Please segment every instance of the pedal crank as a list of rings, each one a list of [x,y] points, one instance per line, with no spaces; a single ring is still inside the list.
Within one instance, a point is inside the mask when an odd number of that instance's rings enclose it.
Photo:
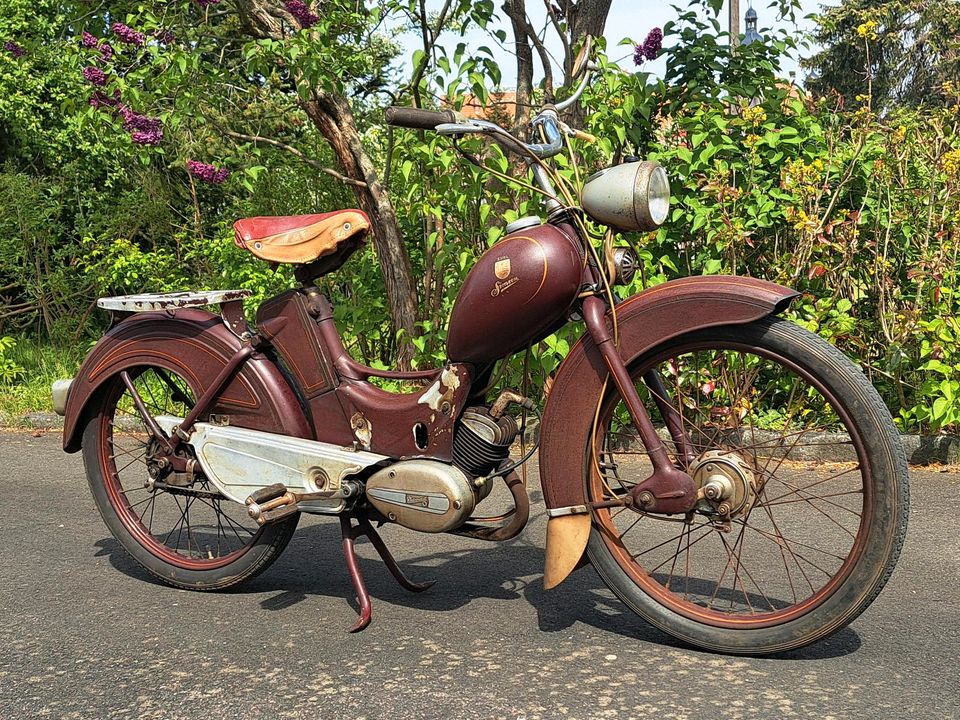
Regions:
[[[304,493],[291,490],[281,483],[272,485],[259,489],[246,498],[246,503],[248,515],[262,525],[283,519],[299,511],[298,503],[303,502],[336,498],[348,499],[357,495],[361,492],[360,485],[350,481],[344,481],[335,488],[327,491]]]

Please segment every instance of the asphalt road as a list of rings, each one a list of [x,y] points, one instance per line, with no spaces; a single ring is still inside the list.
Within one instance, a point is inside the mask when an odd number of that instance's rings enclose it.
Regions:
[[[509,544],[494,546],[458,538],[420,535],[397,528],[384,528],[384,537],[413,577],[439,581],[427,594],[410,595],[393,583],[366,542],[360,544],[361,563],[374,599],[374,624],[362,634],[344,633],[355,617],[335,521],[306,519],[283,557],[271,569],[236,592],[192,594],[156,584],[124,554],[102,523],[87,490],[80,457],[61,453],[57,433],[37,438],[25,433],[0,434],[0,618],[0,717],[5,718],[440,718],[946,718],[959,717],[960,531],[956,516],[960,474],[919,471],[913,474],[913,519],[901,563],[882,596],[854,624],[817,646],[776,658],[746,659],[717,656],[680,647],[629,612],[605,588],[592,569],[584,567],[553,592],[542,591],[544,515],[540,493],[534,488],[534,518],[524,535]]]

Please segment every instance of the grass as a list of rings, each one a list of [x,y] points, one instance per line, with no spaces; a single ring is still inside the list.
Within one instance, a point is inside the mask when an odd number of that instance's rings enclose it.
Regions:
[[[18,425],[17,419],[26,414],[38,412],[52,412],[51,399],[51,385],[55,380],[74,377],[89,347],[85,341],[69,347],[57,347],[29,338],[17,337],[15,346],[2,352],[3,358],[22,368],[24,372],[11,381],[0,382],[0,416],[7,425]]]

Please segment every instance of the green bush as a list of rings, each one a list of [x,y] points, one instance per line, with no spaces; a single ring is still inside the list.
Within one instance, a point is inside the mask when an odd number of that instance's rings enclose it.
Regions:
[[[643,72],[623,73],[599,58],[606,69],[583,98],[586,129],[600,138],[596,145],[575,144],[577,167],[562,155],[556,165],[570,180],[631,154],[658,159],[673,177],[674,206],[668,224],[657,233],[624,238],[636,246],[643,263],[635,283],[623,294],[689,274],[729,272],[763,277],[800,290],[790,318],[827,338],[862,365],[906,430],[927,432],[960,427],[960,364],[957,284],[960,208],[959,90],[944,86],[945,106],[875,113],[866,86],[853,108],[813,97],[781,80],[780,62],[792,43],[784,33],[730,53],[715,18],[719,2],[691,2],[714,13],[706,22],[692,9],[664,28],[667,75],[662,81]],[[176,110],[168,107],[166,144],[148,153],[129,144],[115,119],[86,105],[89,89],[78,78],[84,60],[73,37],[60,42],[36,43],[21,60],[0,55],[0,122],[4,163],[0,174],[0,334],[19,336],[22,348],[51,344],[65,349],[64,372],[103,329],[107,317],[93,307],[98,296],[174,289],[243,287],[263,299],[293,284],[289,268],[274,270],[233,245],[231,224],[236,217],[318,211],[355,204],[349,188],[269,146],[241,156],[218,132],[227,114],[178,134]],[[543,213],[540,200],[464,162],[446,140],[414,131],[385,131],[373,100],[356,101],[364,139],[389,186],[418,281],[418,366],[443,362],[447,318],[457,291],[476,257],[500,237],[504,224],[521,215]],[[354,357],[377,367],[390,366],[396,349],[375,252],[369,246],[321,283],[335,305],[336,320]],[[437,89],[455,105],[497,84],[499,72],[485,52],[472,56],[459,49],[440,54]],[[162,108],[201,71],[202,62],[183,49],[168,63],[159,45],[133,76],[144,82],[143,103],[154,92]],[[265,125],[325,164],[334,165],[329,150],[304,118],[263,101],[240,111],[244,122]],[[535,387],[544,383],[577,338],[573,326],[532,348],[530,362]],[[193,184],[181,159],[202,152],[206,158],[228,157],[235,172],[224,185]],[[36,27],[52,39],[63,21],[44,4],[19,3],[13,20],[0,19],[0,30]],[[469,138],[461,145],[501,172],[513,171],[499,147]],[[520,385],[522,360],[515,358],[506,371],[505,384]],[[149,73],[166,66],[170,73],[156,89],[147,87]],[[41,352],[18,362],[34,375],[32,362],[55,366]]]
[[[16,346],[16,341],[10,337],[0,337],[0,385],[7,385],[11,384],[25,373],[24,368],[13,361],[8,355],[9,351]]]

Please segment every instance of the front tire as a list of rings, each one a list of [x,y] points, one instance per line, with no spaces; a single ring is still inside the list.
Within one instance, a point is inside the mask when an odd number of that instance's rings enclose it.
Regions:
[[[659,372],[693,444],[693,457],[685,457],[668,441],[677,463],[703,481],[718,477],[719,467],[732,479],[726,509],[704,499],[685,517],[648,514],[628,508],[595,509],[587,554],[603,580],[626,605],[659,629],[689,644],[717,652],[752,655],[789,651],[822,639],[847,625],[872,603],[892,573],[905,536],[909,503],[906,456],[889,412],[865,375],[834,347],[796,325],[780,319],[766,319],[752,324],[705,329],[670,340],[632,363],[629,369],[656,424],[662,421],[641,376],[653,370]],[[600,403],[597,425],[585,452],[587,495],[590,502],[616,500],[649,475],[649,464],[617,390],[609,390]],[[848,455],[823,463],[818,454],[839,444]]]

